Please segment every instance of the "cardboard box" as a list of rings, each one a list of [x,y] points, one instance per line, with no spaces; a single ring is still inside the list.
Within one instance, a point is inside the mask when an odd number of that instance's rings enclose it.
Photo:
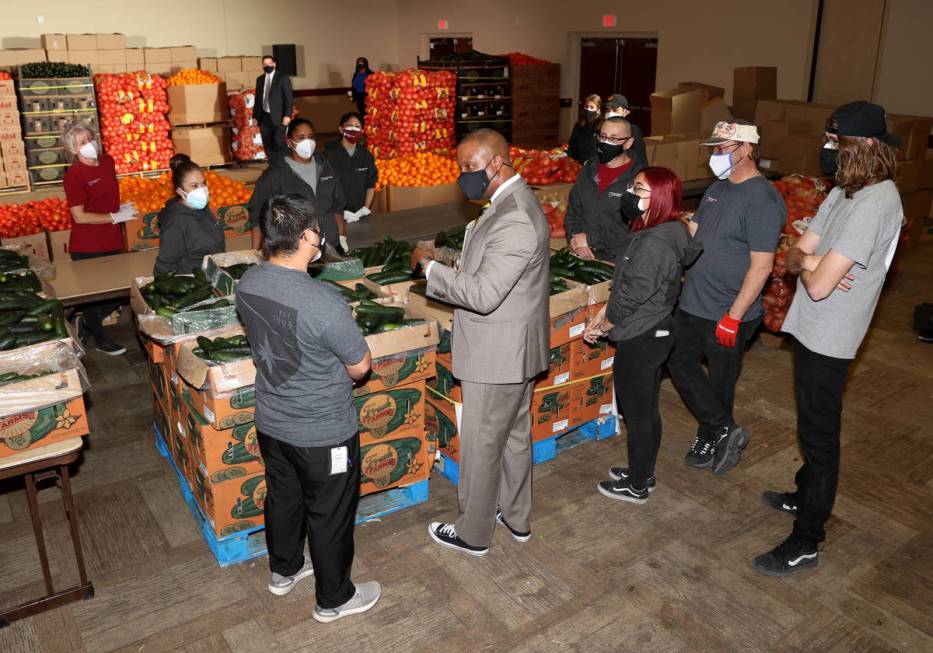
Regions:
[[[171,63],[163,62],[161,63],[148,63],[144,64],[143,69],[145,72],[151,75],[157,75],[165,77],[171,76],[172,72]]]
[[[899,160],[923,159],[926,154],[930,132],[933,127],[933,118],[927,117],[887,114],[888,130],[898,137],[901,142],[899,149]]]
[[[776,99],[777,95],[777,68],[773,67],[754,66],[734,68],[732,109],[735,117],[751,121],[755,118],[757,103],[760,100]]]
[[[68,230],[47,232],[48,244],[50,255],[50,259],[54,262],[66,261],[71,260],[69,248],[71,229]]]
[[[159,247],[158,212],[152,212],[124,223],[124,250],[128,252],[133,251],[139,251]]]
[[[436,394],[448,400],[456,402],[462,402],[462,390],[460,382],[453,376],[452,369],[452,361],[448,358],[441,358],[435,357],[435,376],[426,381],[427,387],[431,389],[433,394]]]
[[[678,133],[698,132],[700,128],[700,110],[706,92],[699,90],[670,89],[653,93],[650,97],[651,111],[651,135],[658,135]]]
[[[201,165],[221,165],[231,160],[230,147],[230,129],[225,125],[219,126],[197,127],[177,127],[173,129],[172,135],[176,153],[186,154],[194,161]]]
[[[7,187],[23,187],[29,185],[29,176],[26,172],[20,171],[12,171],[8,172],[5,172],[6,178]]]
[[[801,104],[799,102],[780,100],[769,100],[761,99],[756,102],[756,108],[754,116],[754,124],[759,125],[765,121],[784,121],[786,116],[786,107],[790,104]]]
[[[682,82],[678,84],[678,88],[686,90],[700,90],[704,93],[703,102],[707,103],[716,98],[723,99],[724,97],[725,89],[720,87],[699,82]]]
[[[424,408],[426,388],[425,380],[412,383],[353,398],[354,404],[358,417],[361,438],[367,438],[371,441],[380,440],[389,436],[396,438],[407,435],[420,436],[424,431]]]
[[[206,58],[198,58],[198,68],[202,70],[213,72],[218,72],[218,60],[216,57]]]
[[[217,72],[243,72],[242,63],[242,57],[225,56],[217,59]],[[255,74],[258,75],[258,70]]]
[[[373,359],[371,372],[365,383],[355,387],[353,391],[354,396],[366,395],[403,385],[407,385],[419,381],[425,381],[435,376],[436,372],[436,360],[435,347],[428,347],[423,349],[410,351]]]
[[[19,109],[15,95],[12,92],[8,94],[0,91],[0,111],[7,112],[18,112]],[[11,80],[0,80],[0,89],[5,89],[7,85],[3,82],[11,82]],[[12,88],[12,83],[10,83],[10,87]]]
[[[147,366],[150,384],[153,396],[159,405],[163,407],[167,414],[170,412],[171,401],[168,384],[168,376],[164,365],[159,362],[150,361]],[[164,438],[168,437],[168,429],[161,431]]]
[[[68,63],[77,64],[96,67],[100,63],[99,58],[99,51],[95,50],[68,50]]]
[[[933,192],[929,189],[925,189],[901,196],[903,212],[905,217],[912,220],[917,221],[930,216],[931,210],[931,203],[933,203]]]
[[[422,430],[421,434],[375,442],[361,438],[360,459],[361,478],[359,495],[363,496],[395,487],[406,486],[428,478],[433,464],[433,459],[436,448],[436,441],[432,435],[430,440]]]
[[[593,376],[611,373],[614,361],[615,347],[608,340],[601,340],[595,345],[588,344],[582,338],[572,342],[569,363],[571,372],[570,380],[575,381]]]
[[[254,89],[256,83],[257,75],[252,72],[246,72],[235,71],[231,72],[219,73],[227,83],[228,91],[237,91],[247,89]]]
[[[126,64],[100,64],[94,67],[94,73],[117,74],[127,73],[128,69]]]
[[[427,434],[434,438],[437,448],[454,461],[459,463],[459,431],[460,419],[457,413],[462,411],[462,405],[440,397],[434,392],[429,389],[426,400],[425,409],[425,429]]]
[[[253,386],[244,387],[218,396],[196,389],[185,383],[182,389],[182,400],[216,430],[225,430],[254,421],[255,405],[255,391]]]
[[[613,377],[611,373],[598,376],[573,384],[571,388],[569,412],[569,427],[574,428],[598,418],[608,416],[613,413]]]
[[[45,49],[4,49],[0,50],[0,68],[7,68],[46,60]]]
[[[241,57],[241,69],[243,72],[250,73],[256,76],[262,73],[262,57]]]
[[[172,48],[143,48],[144,64],[171,64],[172,60]]]
[[[97,51],[98,64],[103,65],[126,65],[126,50],[123,49],[102,50]]]
[[[229,107],[225,82],[217,84],[199,84],[172,86],[167,87],[168,102],[170,109],[168,116],[172,126],[219,122],[227,120],[229,116]]]
[[[545,388],[566,383],[572,380],[572,349],[578,340],[559,345],[549,349],[549,365],[548,370],[537,377],[535,383],[537,387]]]
[[[760,149],[762,157],[772,159],[781,158],[784,140],[790,135],[801,136],[807,136],[810,128],[807,123],[791,122],[783,120],[765,120],[757,122],[760,136]]]
[[[26,450],[32,449],[88,434],[89,429],[83,397],[79,397],[48,407],[0,418],[0,458],[11,456]]]
[[[192,491],[202,511],[217,537],[225,537],[239,532],[256,528],[264,524],[264,515],[263,510],[266,493],[264,471],[244,477],[234,477],[218,482],[212,482],[205,470],[198,466],[193,469]]]
[[[411,187],[387,186],[387,202],[389,211],[396,211],[450,203],[463,203],[465,199],[457,183],[426,187]]]
[[[197,69],[197,60],[191,60],[189,61],[177,62],[173,62],[171,65],[172,74],[174,75],[184,70],[188,70]]]
[[[96,48],[100,50],[124,50],[126,47],[126,39],[125,35],[117,33],[111,33],[109,34],[96,34],[96,41],[97,43]]]
[[[145,63],[145,50],[142,48],[129,48],[124,51],[127,65],[141,68]]]
[[[925,187],[922,183],[922,179],[925,167],[925,159],[916,159],[908,161],[899,161],[897,167],[897,172],[895,180],[898,190],[901,195],[906,195],[912,193]]]
[[[791,103],[786,105],[785,112],[785,121],[799,124],[801,128],[805,128],[807,134],[822,136],[825,132],[826,122],[834,111],[835,107],[831,105],[810,103]]]
[[[716,124],[721,121],[728,121],[732,120],[732,112],[721,97],[709,99],[702,107],[700,114],[700,132],[708,136],[711,133]]]
[[[184,420],[184,424],[191,446],[189,450],[198,465],[207,473],[207,477],[213,482],[226,480],[233,471],[242,475],[263,471],[264,467],[260,453],[256,428],[253,422],[239,424],[228,430],[217,430],[202,416],[188,406],[183,406],[181,412]]]
[[[70,51],[77,51],[98,50],[97,34],[67,34],[66,38],[67,48]]]
[[[45,59],[50,62],[57,62],[68,63],[69,59],[68,50],[45,50]]]
[[[809,136],[789,135],[784,140],[780,157],[781,167],[780,172],[787,174],[799,174],[807,176],[822,176],[822,169],[820,163],[820,153],[822,146],[822,136],[813,135]]]
[[[194,46],[178,46],[170,48],[171,54],[171,60],[173,63],[178,62],[197,62],[197,48]]]
[[[531,434],[533,441],[548,439],[566,431],[570,426],[571,383],[565,385],[542,389],[533,393],[531,412],[532,421]]]
[[[41,233],[13,238],[6,238],[0,239],[0,244],[5,245],[18,245],[25,246],[25,251],[22,253],[40,258],[46,261],[50,260],[48,245],[46,241],[45,232]],[[14,172],[12,173],[7,173],[7,181],[10,186],[15,186],[26,185],[23,183],[17,183],[25,180],[25,174],[21,172]]]
[[[65,34],[43,34],[41,37],[41,45],[44,50],[49,51],[65,51],[68,49],[67,44],[67,38]]]
[[[0,80],[0,98],[15,98],[15,88],[12,79],[6,80]]]

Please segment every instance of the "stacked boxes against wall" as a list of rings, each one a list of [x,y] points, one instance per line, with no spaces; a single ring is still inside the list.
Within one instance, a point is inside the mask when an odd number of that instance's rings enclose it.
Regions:
[[[126,37],[122,34],[43,34],[41,38],[47,60],[51,62],[72,63],[91,67],[95,73],[125,73],[128,69],[128,64],[132,62],[132,56],[126,46]]]
[[[72,65],[59,62],[29,64],[19,67],[19,82],[20,102],[25,130],[24,143],[31,184],[60,183],[68,166],[61,137],[64,130],[71,123],[81,121],[97,134],[98,130],[97,103],[90,69],[81,64]]]
[[[27,162],[19,111],[15,94],[14,83],[11,78],[0,79],[0,191],[6,189],[29,190],[29,176],[27,170]],[[5,73],[2,77],[9,77]]]
[[[511,65],[512,117],[512,142],[517,145],[527,145],[531,146],[543,143],[552,144],[558,141],[560,113],[560,64],[543,63],[539,64]]]
[[[215,73],[226,83],[227,90],[231,92],[255,88],[256,79],[261,73],[262,64],[261,57],[253,56],[241,56],[237,55],[214,58],[199,58],[198,67],[203,70]]]
[[[192,160],[203,166],[225,164],[231,161],[231,139],[229,107],[226,84],[216,73],[201,71],[196,80],[189,79],[180,74],[170,78],[167,91],[170,110],[168,116],[172,129],[172,137],[176,152],[188,155]]]

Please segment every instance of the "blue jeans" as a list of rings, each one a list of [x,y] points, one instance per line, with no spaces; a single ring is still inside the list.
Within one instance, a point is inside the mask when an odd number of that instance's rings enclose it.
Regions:
[[[82,305],[81,310],[87,330],[94,338],[96,344],[108,339],[102,324],[103,319],[119,308],[121,303],[111,300],[109,301]],[[71,252],[72,260],[77,261],[114,255],[122,253],[120,250],[110,252],[97,252],[91,253]]]

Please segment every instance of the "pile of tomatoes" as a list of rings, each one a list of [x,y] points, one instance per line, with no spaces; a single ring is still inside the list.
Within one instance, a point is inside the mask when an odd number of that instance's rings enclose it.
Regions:
[[[366,80],[368,97],[366,111],[365,130],[370,150],[377,159],[392,159],[402,156],[410,156],[420,152],[435,152],[449,149],[455,140],[454,119],[456,104],[456,73],[449,71],[426,71],[411,69],[398,73],[373,73]]]
[[[539,65],[550,64],[551,62],[526,54],[519,52],[511,52],[504,55],[510,59],[510,65],[514,66],[531,65]]]
[[[137,177],[123,177],[118,179],[121,202],[132,202],[140,216],[159,211],[175,193],[169,172],[155,178]],[[210,170],[204,172],[209,190],[209,206],[215,212],[221,207],[248,203],[252,192],[243,183]]]
[[[233,137],[232,146],[233,155],[238,161],[265,160],[266,156],[262,143],[259,126],[255,122],[252,117],[253,108],[255,103],[255,92],[250,90],[228,94],[228,100],[233,121],[232,133]]]
[[[167,82],[168,86],[189,85],[214,84],[219,84],[224,81],[215,74],[209,71],[197,69],[182,69],[170,77]]]
[[[0,81],[7,80],[11,80],[12,78],[10,74],[8,72],[4,71],[0,71]]]
[[[170,137],[170,126],[167,116],[169,109],[166,90],[167,81],[159,76],[141,73],[95,75],[95,79],[100,118],[103,149],[114,158],[117,174],[165,169],[174,153],[174,146]]]
[[[529,150],[511,146],[509,150],[514,169],[531,185],[542,186],[560,183],[575,183],[581,167],[576,161],[569,157],[563,149],[558,148],[546,151],[533,149]]]
[[[432,186],[455,183],[459,174],[459,169],[455,161],[448,157],[427,152],[385,160],[377,160],[378,178],[376,190],[380,190],[388,185],[398,186],[417,187]]]
[[[44,230],[53,231],[59,231],[71,228],[71,216],[65,200],[60,198],[50,198],[42,200],[36,200],[21,204],[14,204],[0,205],[0,238],[13,238],[32,235],[40,233]]]

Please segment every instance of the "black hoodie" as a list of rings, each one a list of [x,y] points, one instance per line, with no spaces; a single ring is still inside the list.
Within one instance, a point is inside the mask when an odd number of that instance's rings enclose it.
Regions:
[[[158,216],[159,236],[159,251],[154,267],[154,274],[177,273],[190,274],[194,267],[200,267],[205,255],[219,253],[225,250],[224,226],[218,222],[209,208],[198,210],[191,208],[177,197],[168,200]]]
[[[680,292],[683,269],[693,263],[702,252],[702,245],[691,237],[684,225],[677,221],[662,224],[633,234],[629,245],[617,260],[611,293],[607,309],[607,318],[614,326],[608,336],[613,341],[627,340],[641,335],[672,314]]]
[[[270,198],[279,195],[297,194],[314,201],[325,238],[328,243],[335,247],[339,246],[336,215],[343,212],[346,206],[344,194],[331,164],[320,151],[316,151],[313,156],[314,164],[318,166],[317,188],[313,189],[297,174],[293,171],[286,161],[287,153],[272,160],[267,168],[257,181],[249,205],[249,228],[258,228],[260,212]]]

